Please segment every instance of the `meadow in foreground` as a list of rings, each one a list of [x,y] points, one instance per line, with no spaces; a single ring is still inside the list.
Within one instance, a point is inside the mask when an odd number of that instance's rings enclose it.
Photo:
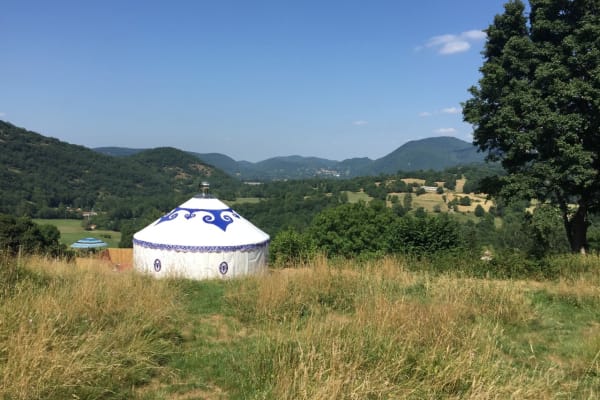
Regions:
[[[152,280],[134,273],[117,273],[102,265],[80,266],[36,258],[21,261],[5,258],[2,262],[2,304],[0,310],[0,373],[2,397],[19,399],[46,398],[235,399],[370,399],[473,398],[590,399],[599,397],[600,377],[600,258],[590,255],[583,261],[575,256],[556,261],[562,264],[585,263],[584,271],[545,281],[479,279],[456,273],[436,274],[412,271],[420,267],[397,258],[363,262],[315,260],[308,265],[272,271],[266,276],[227,281]]]

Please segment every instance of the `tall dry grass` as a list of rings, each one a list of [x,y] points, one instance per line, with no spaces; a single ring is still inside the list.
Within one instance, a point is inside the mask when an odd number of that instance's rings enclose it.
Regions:
[[[225,281],[199,282],[154,280],[129,272],[116,272],[94,260],[81,260],[75,265],[49,259],[0,260],[0,399],[131,398],[157,399],[168,398],[358,399],[591,399],[600,397],[600,266],[591,259],[564,258],[553,260],[564,272],[559,279],[543,281],[476,279],[462,273],[416,272],[411,260],[332,261],[320,257],[310,264],[275,271],[262,277]]]
[[[130,398],[132,386],[148,381],[153,376],[166,372],[162,366],[174,350],[175,331],[171,321],[178,311],[173,291],[167,282],[159,282],[131,273],[117,273],[93,260],[83,267],[56,260],[34,257],[23,260],[3,259],[2,268],[19,270],[21,275],[8,295],[4,296],[0,308],[0,397],[10,399],[122,398]]]
[[[377,261],[358,267],[349,263],[331,266],[326,259],[320,259],[312,267],[277,271],[263,279],[247,279],[226,296],[239,319],[253,325],[257,332],[257,355],[252,365],[255,383],[265,388],[258,397],[281,399],[411,399],[434,398],[463,399],[504,399],[597,398],[600,368],[600,331],[584,324],[581,331],[587,339],[576,350],[581,353],[571,357],[562,349],[543,355],[536,353],[535,347],[552,344],[535,342],[549,339],[536,336],[536,325],[551,324],[533,301],[532,293],[540,290],[584,297],[599,306],[598,285],[579,280],[549,282],[499,281],[410,272],[397,260]]]

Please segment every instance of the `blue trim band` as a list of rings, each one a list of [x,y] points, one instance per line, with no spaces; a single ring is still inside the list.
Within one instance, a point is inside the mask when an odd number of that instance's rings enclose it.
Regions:
[[[143,247],[151,249],[183,252],[202,253],[217,253],[221,252],[246,251],[251,251],[265,247],[270,243],[270,238],[261,243],[235,246],[195,246],[175,245],[151,243],[133,238],[133,244]]]

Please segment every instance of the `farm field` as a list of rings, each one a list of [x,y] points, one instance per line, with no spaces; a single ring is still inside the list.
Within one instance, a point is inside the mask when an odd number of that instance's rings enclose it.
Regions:
[[[431,193],[425,193],[418,196],[414,193],[411,193],[412,203],[412,208],[415,209],[422,207],[429,212],[433,212],[435,207],[438,206],[442,212],[448,212],[448,207],[447,203],[456,198],[469,197],[471,200],[471,206],[466,206],[458,205],[458,213],[473,213],[477,205],[481,205],[487,213],[489,211],[490,207],[494,205],[492,201],[486,200],[486,195],[474,194],[457,194],[448,191],[443,194]],[[390,193],[390,195],[397,195],[401,203],[406,193]],[[444,201],[444,196],[446,197],[446,201]]]
[[[462,274],[417,272],[427,268],[426,261],[381,259],[368,262],[315,260],[308,265],[272,271],[262,277],[214,281],[155,280],[130,272],[114,273],[101,263],[83,268],[33,257],[18,267],[15,260],[2,259],[2,274],[20,267],[28,273],[8,275],[19,280],[20,290],[12,292],[1,286],[4,296],[0,311],[0,319],[12,323],[0,325],[0,346],[4,349],[0,364],[0,397],[13,399],[126,398],[147,400],[170,399],[387,399],[458,398],[581,399],[598,398],[600,383],[600,259],[595,255],[584,259],[573,256],[552,260],[565,271],[560,279],[544,281],[477,279]],[[577,265],[581,272],[569,274],[566,266]]]
[[[356,203],[360,201],[368,202],[373,199],[367,193],[360,191],[362,192],[353,192],[347,191],[343,193],[346,193],[348,196],[348,202],[351,203]]]
[[[80,239],[87,237],[94,237],[102,240],[108,244],[108,247],[117,248],[121,237],[121,232],[97,229],[99,230],[86,231],[81,225],[82,220],[66,219],[34,219],[34,222],[41,224],[48,224],[56,226],[61,234],[61,242],[68,246]]]
[[[260,203],[261,199],[257,197],[240,197],[233,201],[226,201],[227,205],[233,206],[236,204],[250,203],[251,204]]]

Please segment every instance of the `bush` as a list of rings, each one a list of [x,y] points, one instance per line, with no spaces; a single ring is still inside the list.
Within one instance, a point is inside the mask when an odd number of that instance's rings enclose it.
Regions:
[[[309,261],[314,257],[316,250],[315,244],[309,236],[309,235],[299,233],[293,229],[288,229],[278,233],[272,241],[270,245],[270,256],[272,261],[276,266],[280,266],[288,264],[292,264],[305,263]]]
[[[446,213],[433,216],[426,216],[422,218],[417,218],[406,216],[396,221],[390,228],[389,238],[391,251],[395,253],[399,253],[421,255],[433,255],[438,252],[451,249],[455,249],[463,247],[463,242],[460,236],[460,227],[458,223],[450,218]]]
[[[479,217],[483,217],[485,215],[485,211],[483,207],[479,204],[478,204],[475,209],[474,212],[475,216]]]
[[[388,249],[388,235],[389,227],[396,218],[395,214],[388,207],[378,208],[370,207],[363,202],[353,204],[345,204],[337,207],[324,210],[315,217],[309,229],[309,233],[318,248],[330,256],[352,257],[365,253],[385,253]]]
[[[0,249],[14,255],[18,253],[25,254],[31,254],[35,253],[46,254],[53,256],[70,256],[71,253],[67,250],[66,246],[60,243],[60,233],[56,227],[52,225],[38,225],[32,221],[29,217],[22,217],[16,218],[12,216],[0,214]]]
[[[471,200],[469,196],[463,196],[465,197],[461,197],[459,201],[459,205],[464,206],[470,206],[471,204]]]

